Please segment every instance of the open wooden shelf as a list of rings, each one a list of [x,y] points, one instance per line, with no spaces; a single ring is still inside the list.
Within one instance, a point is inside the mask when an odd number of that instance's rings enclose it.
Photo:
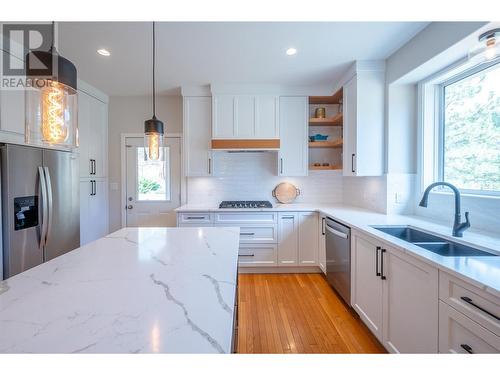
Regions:
[[[309,170],[341,170],[343,166],[339,165],[321,166],[320,166],[309,165]]]
[[[330,118],[310,118],[309,121],[309,125],[312,126],[342,126],[343,124],[343,115],[344,114],[340,113],[335,116]]]
[[[309,141],[309,147],[312,148],[341,148],[343,144],[343,139],[338,139],[340,140],[328,141],[317,141],[313,142]]]
[[[342,88],[337,91],[337,92],[330,96],[310,96],[309,99],[309,104],[339,104],[339,102],[343,97],[343,90]]]

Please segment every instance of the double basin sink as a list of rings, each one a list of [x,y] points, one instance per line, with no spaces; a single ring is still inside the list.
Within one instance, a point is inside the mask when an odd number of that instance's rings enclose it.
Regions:
[[[475,256],[496,256],[498,255],[456,242],[443,237],[438,236],[407,226],[371,226],[375,229],[415,245],[442,256],[456,257]]]

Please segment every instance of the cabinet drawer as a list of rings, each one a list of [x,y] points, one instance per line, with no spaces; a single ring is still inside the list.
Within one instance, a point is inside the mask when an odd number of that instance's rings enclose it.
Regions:
[[[206,212],[188,212],[186,213],[179,213],[178,216],[178,224],[202,224],[200,223],[207,224],[211,224],[213,221],[213,214]]]
[[[461,312],[497,335],[500,336],[500,298],[497,297],[481,289],[444,272],[439,272],[440,283],[439,294],[440,299],[457,310]]]
[[[238,258],[239,262],[239,267],[252,267],[273,266],[277,266],[277,245],[273,244],[241,244],[239,248],[239,253]]]
[[[216,226],[222,227],[226,226],[235,227],[240,227],[240,243],[277,243],[277,233],[276,226],[272,225],[260,225],[262,226],[243,224],[217,224]]]
[[[500,337],[492,333],[463,314],[441,301],[439,303],[439,353],[462,353],[466,354],[495,353],[500,353]]]
[[[273,224],[277,222],[277,216],[275,212],[217,212],[215,215],[215,222],[219,224],[235,223],[244,224],[242,223],[253,224],[258,224],[269,223]]]

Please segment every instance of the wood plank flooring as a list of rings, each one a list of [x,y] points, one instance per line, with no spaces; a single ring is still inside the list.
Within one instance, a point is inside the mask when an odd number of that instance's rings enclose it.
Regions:
[[[349,309],[330,287],[321,274],[239,274],[239,302],[238,353],[385,353],[384,349],[355,313]]]

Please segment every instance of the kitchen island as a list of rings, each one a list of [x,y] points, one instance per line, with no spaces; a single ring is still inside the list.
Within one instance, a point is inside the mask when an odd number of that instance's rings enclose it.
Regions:
[[[233,323],[237,278],[239,228],[125,228],[13,277],[0,283],[0,353],[230,353],[233,339]]]

